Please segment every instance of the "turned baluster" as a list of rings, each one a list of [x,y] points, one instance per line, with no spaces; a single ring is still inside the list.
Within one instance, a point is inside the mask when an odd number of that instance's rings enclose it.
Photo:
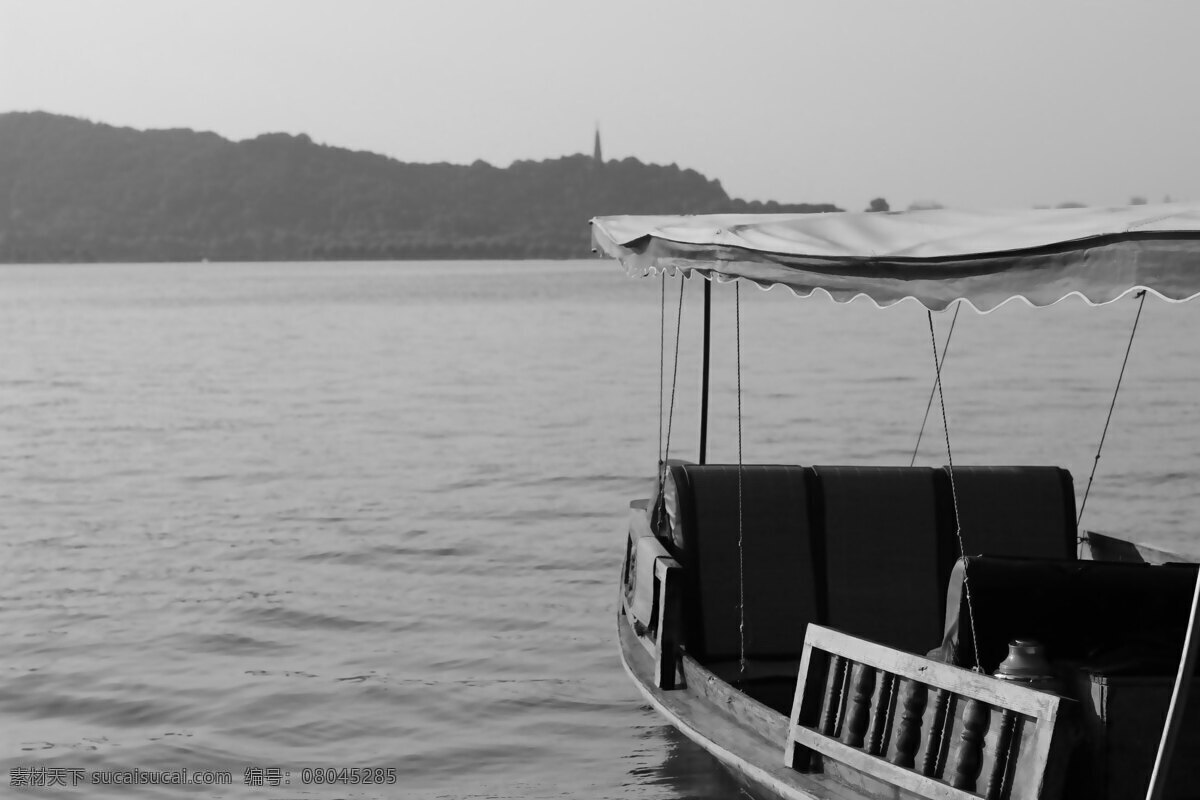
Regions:
[[[870,726],[867,737],[866,750],[870,755],[879,755],[883,750],[885,736],[896,684],[896,676],[888,672],[883,672],[877,699],[874,708]]]
[[[1016,719],[1016,713],[1010,710],[1004,710],[1001,718],[995,745],[995,759],[984,794],[986,800],[998,800],[1003,796],[1013,744]]]
[[[921,773],[927,776],[935,776],[938,771],[947,718],[947,710],[951,693],[943,689],[935,690],[933,714],[929,730],[927,747],[921,766]]]
[[[904,694],[900,720],[896,736],[896,751],[893,763],[900,767],[913,768],[915,761],[915,755],[919,747],[923,715],[927,704],[928,692],[926,685],[906,679],[905,684],[907,690]]]
[[[831,737],[835,735],[843,693],[843,687],[846,670],[847,661],[844,657],[837,655],[831,655],[829,672],[824,700],[824,707],[818,731],[823,735]]]
[[[876,672],[874,668],[857,663],[854,670],[854,677],[851,682],[853,689],[848,707],[847,720],[844,726],[844,742],[851,747],[862,747],[870,716],[871,700],[876,685]]]
[[[965,702],[962,717],[963,727],[960,744],[956,753],[955,773],[950,782],[953,787],[967,791],[974,792],[982,764],[983,739],[989,719],[989,707],[981,701],[972,699]]]

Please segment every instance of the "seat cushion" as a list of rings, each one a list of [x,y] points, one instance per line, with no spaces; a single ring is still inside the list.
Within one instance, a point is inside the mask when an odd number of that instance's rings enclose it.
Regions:
[[[941,638],[945,582],[939,579],[938,506],[934,470],[930,468],[818,466],[814,468],[819,489],[818,518],[826,556],[828,625],[848,633],[912,652],[924,652]]]
[[[968,668],[975,665],[972,624],[963,583],[964,571],[968,580],[982,668],[992,673],[1007,654],[1008,641],[1021,637],[1041,641],[1052,661],[1073,663],[1107,675],[1169,675],[1178,667],[1198,567],[1194,564],[1159,565],[1055,559],[1027,559],[984,556],[964,559],[955,566],[947,594],[947,614],[943,642],[937,657]]]
[[[953,470],[953,493],[949,468],[944,468],[939,475],[943,540],[947,545],[942,568],[943,581],[948,578],[950,569],[959,556],[988,555],[1034,558],[1074,558],[1077,544],[1074,492],[1070,472],[1051,466],[964,466]],[[964,550],[960,554],[955,529],[954,499],[956,494]]]
[[[809,514],[809,496],[805,469],[797,466],[747,465],[741,468],[741,546],[739,555],[739,467],[735,465],[672,465],[671,476],[678,499],[678,519],[673,535],[683,561],[688,602],[685,613],[686,645],[702,660],[738,658],[741,652],[741,597],[744,592],[745,652],[751,658],[799,657],[808,622],[817,620],[817,592]]]

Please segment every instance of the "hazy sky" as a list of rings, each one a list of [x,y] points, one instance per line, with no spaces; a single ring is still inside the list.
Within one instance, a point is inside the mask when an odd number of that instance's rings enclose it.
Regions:
[[[1074,200],[1094,204],[1124,203],[1131,196],[1200,200],[1200,2],[1019,1],[878,2],[771,0],[278,0],[0,0],[0,111],[42,109],[135,128],[190,127],[241,139],[272,131],[304,132],[321,143],[380,152],[408,161],[491,162],[548,158],[591,149],[593,126],[600,124],[607,157],[680,164],[719,179],[734,196],[785,201],[830,201],[857,210],[881,194],[897,208],[922,199],[967,206],[1024,206]]]

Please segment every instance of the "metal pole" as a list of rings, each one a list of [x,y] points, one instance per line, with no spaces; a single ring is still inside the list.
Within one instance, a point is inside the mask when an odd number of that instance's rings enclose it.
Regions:
[[[1200,572],[1198,572],[1192,603],[1190,620],[1184,642],[1181,660],[1147,794],[1147,800],[1160,800],[1164,794],[1173,753],[1186,709],[1189,690],[1193,681],[1197,656],[1200,651],[1200,632],[1196,631],[1200,624]]]
[[[709,391],[710,346],[711,292],[712,281],[707,279],[703,281],[704,291],[703,314],[703,334],[700,419],[699,454],[698,464],[706,464],[708,405]]]

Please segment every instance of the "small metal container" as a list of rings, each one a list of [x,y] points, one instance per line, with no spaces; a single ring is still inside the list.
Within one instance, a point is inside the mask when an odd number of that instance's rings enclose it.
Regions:
[[[1056,692],[1060,685],[1047,658],[1044,646],[1035,640],[1027,639],[1017,639],[1010,642],[1008,656],[999,666],[994,674],[996,678],[1017,683],[1021,683],[1038,690]]]

